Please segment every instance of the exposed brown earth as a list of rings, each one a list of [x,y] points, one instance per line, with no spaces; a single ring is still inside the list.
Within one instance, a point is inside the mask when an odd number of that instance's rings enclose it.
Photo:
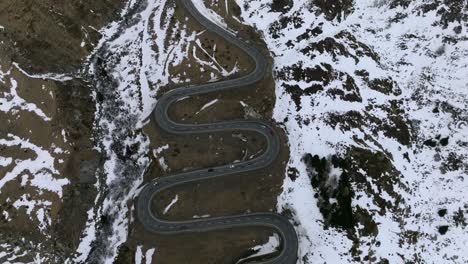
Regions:
[[[256,133],[240,131],[233,131],[233,133],[224,132],[220,133],[179,136],[154,133],[159,137],[150,137],[155,142],[165,142],[168,147],[167,151],[163,149],[159,155],[154,151],[153,156],[158,159],[162,157],[170,169],[170,173],[212,167],[226,164],[226,161],[247,160],[259,156],[266,147],[266,143],[262,137]],[[153,130],[146,130],[150,133],[156,132]]]
[[[116,263],[134,263],[135,249],[138,245],[143,245],[143,252],[156,245],[157,247],[153,256],[153,263],[170,264],[181,263],[202,264],[200,263],[213,264],[228,264],[235,263],[239,258],[246,257],[249,252],[247,249],[262,243],[262,238],[270,236],[272,231],[258,228],[253,229],[239,228],[215,232],[175,235],[168,236],[162,235],[156,236],[142,230],[140,225],[134,232],[139,235],[139,240],[129,240],[124,246],[120,248],[119,257]]]
[[[64,258],[75,251],[87,216],[86,211],[94,204],[95,191],[93,186],[95,169],[99,163],[99,156],[93,149],[93,143],[91,138],[94,115],[94,103],[91,97],[91,88],[85,81],[79,78],[64,82],[33,78],[20,71],[13,63],[18,63],[19,67],[31,75],[50,72],[72,74],[82,67],[82,63],[93,49],[100,36],[97,30],[118,17],[123,1],[73,1],[59,2],[50,0],[40,1],[20,0],[22,1],[1,1],[0,6],[0,63],[2,71],[11,71],[4,84],[0,83],[0,97],[10,93],[13,80],[17,82],[17,94],[27,102],[35,104],[51,120],[46,120],[31,112],[22,110],[0,113],[1,126],[0,131],[0,138],[9,138],[8,134],[14,135],[48,151],[55,159],[54,167],[59,171],[55,178],[66,178],[70,183],[64,186],[62,199],[56,193],[37,189],[31,186],[21,186],[22,178],[16,178],[5,185],[1,190],[0,197],[1,211],[9,213],[9,219],[0,219],[0,241],[16,245],[37,245],[41,243],[41,252],[47,263],[62,263]],[[32,209],[32,214],[27,212],[28,207],[12,208],[12,202],[17,201],[50,201],[51,205],[45,208],[46,214],[50,216],[50,224],[44,231],[38,228],[39,223],[35,216],[36,212],[41,206]],[[2,155],[17,160],[35,159],[37,155],[32,151],[16,146],[8,147],[0,146]],[[16,261],[33,261],[37,248]],[[12,164],[6,167],[0,167],[0,179],[16,165]],[[53,153],[56,148],[62,149],[60,153]],[[33,175],[24,171],[30,180]]]
[[[118,17],[124,1],[114,0],[95,1],[89,0],[58,1],[48,0],[43,1],[25,0],[18,1],[1,1],[0,6],[0,23],[5,29],[0,32],[0,38],[9,41],[3,47],[8,49],[12,59],[27,69],[36,72],[70,72],[78,70],[86,57],[92,50],[101,35],[96,31]]]
[[[288,154],[287,151],[282,151],[277,162],[272,167],[256,171],[228,176],[221,179],[215,179],[194,184],[181,185],[163,192],[156,196],[154,202],[155,213],[161,216],[164,209],[177,194],[178,200],[162,218],[174,220],[181,220],[203,215],[218,216],[238,214],[261,211],[276,211],[276,198],[281,188],[284,172],[284,165],[281,161],[286,160]],[[221,164],[225,164],[233,160],[222,157],[214,159]],[[234,144],[223,149],[238,149],[238,145]],[[160,170],[156,170],[152,175],[165,175]],[[187,158],[197,160],[196,154]],[[255,145],[255,143],[250,142],[249,144]],[[286,145],[283,149],[287,149]],[[170,155],[167,159],[171,159]]]

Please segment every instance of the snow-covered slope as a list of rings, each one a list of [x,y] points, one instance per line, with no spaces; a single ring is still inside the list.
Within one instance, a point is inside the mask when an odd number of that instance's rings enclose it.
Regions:
[[[159,89],[164,86],[190,82],[190,77],[186,69],[179,71],[173,69],[181,65],[191,67],[190,58],[197,62],[192,66],[199,71],[198,76],[209,76],[210,82],[239,71],[236,65],[227,71],[218,62],[214,51],[209,55],[200,42],[204,32],[195,31],[185,23],[186,17],[177,18],[175,14],[175,3],[164,0],[144,1],[129,1],[127,7],[122,13],[122,19],[102,30],[103,37],[98,47],[90,59],[86,70],[89,77],[94,80],[96,89],[94,94],[96,102],[95,125],[99,150],[106,158],[96,186],[99,191],[94,208],[88,211],[88,221],[73,261],[82,262],[112,263],[115,259],[120,245],[126,241],[131,217],[127,204],[138,195],[143,176],[150,164],[150,151],[149,140],[141,129],[150,122],[148,118],[156,102],[156,95]],[[149,251],[147,258],[151,257],[154,251]],[[164,158],[159,158],[159,162],[164,165]],[[106,218],[106,223],[102,224],[102,218]]]
[[[0,118],[1,122],[0,137],[0,229],[0,262],[9,261],[15,262],[26,256],[36,255],[33,249],[39,250],[46,246],[44,242],[51,237],[64,194],[64,190],[71,183],[65,173],[65,161],[69,158],[71,146],[66,132],[62,129],[55,129],[53,124],[58,122],[58,118],[54,100],[56,96],[57,88],[55,84],[49,80],[48,76],[35,76],[29,75],[17,65],[3,61],[0,55]]]
[[[273,118],[284,127],[289,140],[290,156],[282,193],[278,198],[278,211],[292,217],[300,237],[299,263],[398,263],[417,262],[440,263],[468,263],[468,254],[463,248],[468,242],[467,224],[468,150],[468,0],[332,0],[243,0],[209,1],[195,0],[197,6],[214,21],[224,27],[228,22],[227,15],[260,31],[273,59],[276,96]],[[156,95],[160,88],[188,83],[194,78],[212,82],[245,70],[244,61],[235,57],[228,66],[221,56],[222,45],[204,45],[208,33],[194,23],[169,0],[130,0],[119,20],[100,31],[102,38],[80,75],[93,86],[96,106],[93,138],[103,158],[103,167],[97,170],[96,197],[73,258],[61,252],[42,252],[45,242],[55,249],[55,241],[47,241],[54,229],[61,202],[71,185],[65,168],[75,146],[65,130],[55,130],[57,113],[53,110],[58,83],[76,78],[68,74],[30,74],[15,63],[0,62],[0,115],[8,129],[0,128],[0,197],[5,203],[1,216],[3,231],[26,227],[33,230],[38,243],[21,236],[1,235],[0,259],[20,263],[25,255],[36,261],[57,261],[68,256],[68,262],[112,263],[118,254],[119,247],[126,241],[133,218],[129,204],[136,197],[153,154],[163,169],[170,171],[161,152],[169,147],[163,143],[151,150],[149,138],[142,131],[156,102]],[[155,248],[137,244],[134,258],[137,263],[158,261]],[[273,235],[265,245],[252,248],[258,254],[268,253],[279,245]],[[195,114],[202,115],[221,104],[223,100],[214,99],[201,106]],[[169,212],[182,203],[176,195],[164,211]],[[208,8],[218,4],[226,8],[225,14],[217,14]],[[235,2],[240,6],[240,17],[228,10]],[[0,25],[0,34],[6,30]]]
[[[465,195],[468,151],[467,74],[468,50],[466,1],[336,1],[331,4],[326,1],[235,0],[241,8],[241,17],[234,17],[262,32],[273,58],[277,97],[274,118],[283,125],[288,135],[291,155],[282,193],[278,200],[278,210],[292,216],[300,236],[300,263],[360,263],[364,261],[375,263],[398,263],[422,261],[444,263],[466,263],[468,259],[463,247],[467,240],[465,215],[468,206]],[[138,194],[137,188],[148,165],[148,141],[140,130],[156,101],[155,96],[159,86],[190,81],[185,72],[169,70],[187,63],[189,57],[196,61],[202,72],[208,71],[211,81],[235,73],[237,66],[228,72],[199,44],[202,32],[190,31],[183,22],[170,20],[175,16],[174,6],[166,1],[131,1],[122,21],[109,26],[90,66],[90,73],[96,76],[97,125],[102,143],[100,147],[107,157],[101,181],[96,185],[101,190],[94,210],[89,211],[89,221],[75,260],[96,259],[110,263],[127,236],[128,218],[127,202]],[[207,15],[224,26],[225,21],[210,10],[205,10]],[[97,221],[103,217],[110,221],[104,227]],[[142,261],[142,250],[140,246],[135,259]],[[197,1],[199,7],[210,6]]]
[[[301,242],[300,255],[301,263],[345,263],[366,261],[388,263],[402,263],[410,261],[421,261],[439,263],[467,263],[468,255],[463,249],[468,239],[464,215],[468,208],[466,201],[468,142],[468,89],[467,66],[468,60],[467,1],[334,1],[332,5],[321,1],[238,1],[243,20],[262,32],[274,59],[277,101],[273,117],[279,122],[283,122],[289,138],[291,151],[288,173],[278,205],[279,210],[290,210],[297,223]]]

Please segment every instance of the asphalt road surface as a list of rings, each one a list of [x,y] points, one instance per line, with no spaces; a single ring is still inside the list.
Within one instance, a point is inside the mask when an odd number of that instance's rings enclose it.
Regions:
[[[157,178],[143,188],[137,202],[137,217],[147,230],[157,233],[173,234],[188,232],[199,232],[239,227],[267,227],[272,228],[277,232],[281,239],[280,251],[276,256],[264,261],[258,261],[254,263],[283,264],[294,264],[297,260],[298,239],[294,228],[287,218],[275,213],[256,213],[223,217],[209,218],[180,221],[167,221],[156,217],[151,210],[151,202],[155,194],[171,187],[182,184],[201,181],[213,178],[218,178],[228,175],[255,170],[269,166],[276,158],[280,150],[279,138],[274,129],[263,121],[253,121],[241,120],[192,125],[175,123],[168,116],[168,107],[180,98],[224,90],[253,84],[262,79],[268,68],[267,60],[258,49],[244,41],[232,33],[218,26],[202,15],[196,8],[190,0],[180,0],[189,13],[202,25],[208,30],[214,32],[241,49],[255,61],[255,69],[247,75],[234,79],[175,89],[168,92],[160,98],[152,114],[152,118],[166,131],[173,134],[188,134],[207,133],[221,131],[246,130],[258,132],[266,138],[267,148],[263,154],[254,159],[222,166],[198,170]]]

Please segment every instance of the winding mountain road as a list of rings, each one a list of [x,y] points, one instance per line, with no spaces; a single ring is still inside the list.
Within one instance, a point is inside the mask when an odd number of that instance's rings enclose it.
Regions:
[[[268,68],[267,60],[258,49],[241,40],[238,36],[220,27],[202,15],[196,8],[190,0],[180,0],[188,12],[202,25],[208,30],[217,34],[249,55],[255,61],[255,69],[248,74],[239,78],[172,90],[168,92],[160,98],[152,114],[154,119],[162,129],[173,134],[191,134],[238,130],[247,130],[260,133],[266,138],[267,148],[265,152],[254,159],[212,168],[198,170],[157,178],[143,188],[137,202],[137,217],[146,229],[152,232],[159,233],[173,234],[187,232],[199,232],[239,227],[266,227],[273,228],[279,235],[281,239],[281,246],[279,254],[272,258],[265,261],[254,263],[275,264],[295,264],[297,260],[298,239],[294,228],[287,218],[275,213],[258,213],[221,217],[189,220],[183,221],[168,221],[158,218],[152,213],[151,202],[156,193],[177,185],[221,177],[232,174],[256,170],[269,166],[276,158],[280,150],[279,137],[267,123],[260,121],[250,121],[244,120],[220,122],[204,124],[182,124],[172,121],[168,115],[168,107],[180,98],[220,91],[253,84],[262,79]]]

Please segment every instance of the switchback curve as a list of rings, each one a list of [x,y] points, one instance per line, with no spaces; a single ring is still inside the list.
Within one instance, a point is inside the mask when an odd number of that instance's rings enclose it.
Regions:
[[[183,124],[172,121],[168,115],[168,109],[171,104],[184,97],[204,94],[253,84],[262,79],[268,69],[267,59],[257,48],[243,41],[239,37],[215,24],[200,13],[190,0],[179,0],[188,12],[203,26],[208,30],[215,33],[242,50],[255,61],[255,69],[246,75],[238,78],[172,90],[163,95],[159,100],[152,114],[153,118],[163,130],[173,134],[191,134],[238,130],[248,130],[262,134],[267,142],[267,149],[259,156],[251,160],[205,169],[191,171],[155,179],[142,189],[137,202],[137,216],[139,220],[147,230],[156,233],[174,234],[188,232],[199,232],[237,227],[266,227],[273,228],[279,235],[281,239],[281,249],[278,255],[268,260],[254,263],[271,264],[294,264],[297,260],[298,239],[294,228],[287,218],[275,213],[268,212],[181,221],[169,221],[157,218],[152,212],[151,203],[155,194],[171,187],[182,184],[201,181],[212,178],[221,177],[232,174],[256,170],[266,167],[273,163],[280,151],[280,139],[271,126],[262,121],[253,121],[241,120],[201,124]]]

